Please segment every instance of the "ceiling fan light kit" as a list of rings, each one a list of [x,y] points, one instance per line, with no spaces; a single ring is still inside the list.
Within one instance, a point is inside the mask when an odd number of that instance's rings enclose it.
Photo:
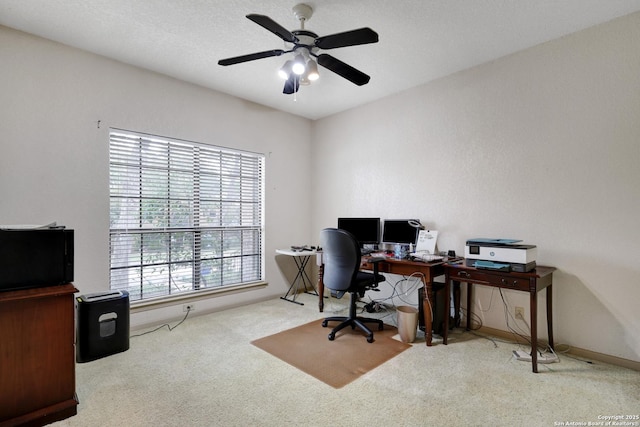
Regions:
[[[301,85],[309,84],[319,79],[318,64],[359,86],[366,84],[371,80],[368,75],[328,54],[322,53],[318,51],[378,42],[378,34],[369,28],[362,28],[321,37],[311,31],[305,30],[304,25],[311,17],[314,9],[305,4],[299,4],[293,7],[293,12],[300,23],[300,30],[289,31],[265,15],[249,14],[247,18],[271,32],[287,43],[292,44],[291,49],[287,50],[277,49],[219,60],[218,65],[225,66],[291,53],[294,55],[294,60],[288,59],[278,71],[279,76],[286,80],[283,93],[288,94],[296,93]]]
[[[304,73],[306,68],[305,63],[304,56],[300,53],[298,53],[294,59],[292,68],[292,72],[299,76],[303,74]]]
[[[290,74],[292,71],[293,61],[291,60],[287,60],[283,65],[278,72],[279,76],[284,80],[288,79]]]
[[[307,62],[306,67],[306,71],[307,75],[306,77],[311,81],[316,81],[319,77],[318,69],[317,66],[316,62],[311,59]]]

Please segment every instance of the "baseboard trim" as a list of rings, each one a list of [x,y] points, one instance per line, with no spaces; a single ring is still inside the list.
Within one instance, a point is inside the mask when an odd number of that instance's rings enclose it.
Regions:
[[[626,368],[638,371],[640,371],[640,362],[618,357],[572,346],[570,346],[566,352],[573,356],[590,360],[598,361]],[[522,344],[529,344],[524,339],[507,331],[484,326],[474,331],[483,335],[493,336]],[[549,342],[541,339],[538,341],[546,345]],[[556,347],[558,346],[556,342]]]

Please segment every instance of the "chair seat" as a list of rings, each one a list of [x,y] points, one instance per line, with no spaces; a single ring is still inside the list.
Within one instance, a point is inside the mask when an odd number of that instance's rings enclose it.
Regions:
[[[351,292],[355,292],[363,296],[365,291],[371,288],[376,288],[371,286],[371,282],[382,282],[386,280],[385,277],[379,274],[375,275],[372,273],[362,272],[358,272],[354,281],[353,281],[348,289],[341,291],[331,290],[331,295],[339,299],[343,297],[347,293]]]
[[[359,271],[356,275],[355,279],[352,283],[350,289],[354,288],[358,288],[370,286],[372,282],[378,283],[386,280],[383,275],[365,272],[361,272]]]

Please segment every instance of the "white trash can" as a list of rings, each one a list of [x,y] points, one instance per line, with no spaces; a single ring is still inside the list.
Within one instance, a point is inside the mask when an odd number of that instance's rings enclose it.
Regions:
[[[418,323],[418,309],[410,306],[397,306],[397,328],[402,342],[411,343],[415,341]]]

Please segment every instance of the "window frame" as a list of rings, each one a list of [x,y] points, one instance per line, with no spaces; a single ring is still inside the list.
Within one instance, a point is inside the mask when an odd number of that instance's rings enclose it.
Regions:
[[[109,286],[111,290],[127,290],[133,303],[182,298],[264,283],[264,218],[265,158],[264,154],[114,128],[109,128]]]

